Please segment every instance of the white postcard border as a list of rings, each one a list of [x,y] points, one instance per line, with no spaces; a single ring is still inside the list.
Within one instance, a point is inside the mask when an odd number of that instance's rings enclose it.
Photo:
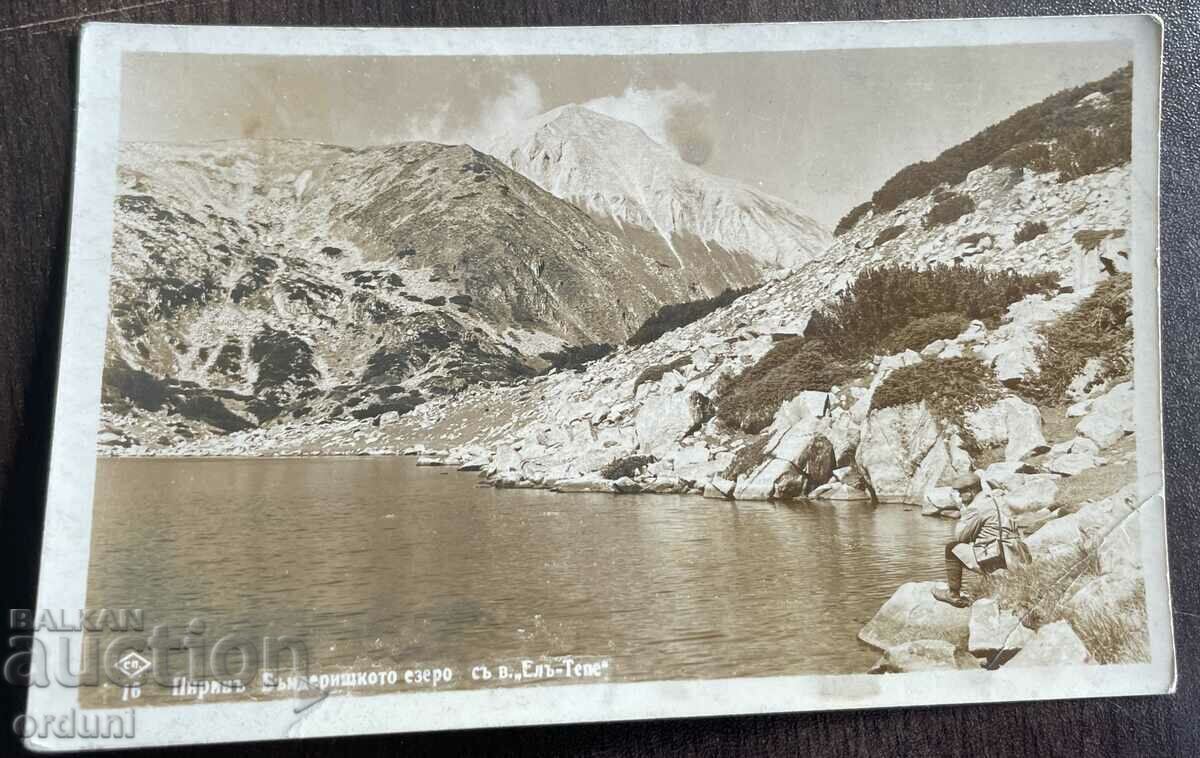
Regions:
[[[430,55],[597,55],[1000,45],[1121,40],[1129,44],[1134,58],[1133,223],[1136,383],[1139,388],[1160,388],[1158,283],[1158,137],[1162,23],[1152,15],[1063,18],[683,26],[458,29],[355,29],[147,26],[123,24],[86,24],[81,45],[69,260],[38,598],[39,609],[85,609],[102,367],[106,331],[120,111],[121,56],[133,52],[339,56]],[[1162,463],[1161,391],[1139,391],[1136,410],[1139,508],[1153,663],[1144,665],[886,675],[810,676],[502,688],[453,692],[331,696],[297,715],[297,700],[154,706],[137,710],[137,735],[131,740],[36,737],[26,743],[32,750],[49,751],[671,717],[1148,694],[1172,691],[1175,677],[1166,553]],[[57,686],[30,688],[28,712],[33,717],[63,714],[78,708],[78,690]],[[56,645],[61,634],[38,633],[39,642]]]

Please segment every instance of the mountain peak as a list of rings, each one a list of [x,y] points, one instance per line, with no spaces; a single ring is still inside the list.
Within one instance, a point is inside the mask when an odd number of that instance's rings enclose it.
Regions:
[[[671,147],[660,144],[635,124],[605,115],[580,104],[568,104],[552,109],[509,130],[489,144],[487,151],[549,192],[623,228],[634,227],[657,236],[678,259],[677,239],[694,237],[705,247],[716,246],[745,258],[760,269],[792,268],[820,254],[832,239],[825,230],[786,201],[732,178],[715,176],[681,159]]]

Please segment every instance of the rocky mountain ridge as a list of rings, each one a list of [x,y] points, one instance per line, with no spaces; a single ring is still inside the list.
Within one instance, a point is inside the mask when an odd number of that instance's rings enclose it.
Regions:
[[[555,196],[568,200],[643,248],[656,250],[663,263],[692,273],[699,287],[708,295],[758,282],[763,270],[791,269],[819,255],[832,242],[828,232],[787,202],[736,180],[715,176],[680,159],[669,147],[658,144],[635,125],[614,119],[578,105],[566,105],[512,128],[489,145],[487,151]]]
[[[539,355],[582,345],[622,341],[663,305],[689,300],[695,290],[691,278],[673,271],[493,159],[468,147],[417,143],[361,150],[290,141],[247,141],[193,146],[134,144],[122,148],[117,205],[105,397],[110,412],[177,417],[145,419],[165,445],[216,429],[229,433],[284,418],[369,419],[392,410],[404,413],[430,396],[457,391],[477,381],[501,381],[532,374],[548,365]]]

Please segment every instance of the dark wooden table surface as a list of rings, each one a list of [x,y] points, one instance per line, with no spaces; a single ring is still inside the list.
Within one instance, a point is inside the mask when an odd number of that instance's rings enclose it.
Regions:
[[[1198,599],[1196,491],[1199,415],[1193,403],[1200,348],[1195,329],[1198,309],[1197,218],[1200,91],[1198,87],[1200,12],[1196,2],[964,2],[912,0],[829,2],[794,0],[570,0],[558,3],[541,0],[406,2],[383,0],[0,0],[0,499],[0,609],[33,608],[62,299],[78,29],[85,20],[218,24],[397,26],[481,26],[744,22],[1132,12],[1158,12],[1166,26],[1162,170],[1162,303],[1165,429],[1171,566],[1179,675],[1178,695],[1161,697],[769,716],[498,730],[179,749],[177,754],[291,756],[352,752],[373,755],[438,752],[477,755],[686,755],[735,754],[806,755],[1200,755],[1200,708],[1197,704]],[[25,704],[21,687],[0,689],[0,756],[18,752],[10,726]]]

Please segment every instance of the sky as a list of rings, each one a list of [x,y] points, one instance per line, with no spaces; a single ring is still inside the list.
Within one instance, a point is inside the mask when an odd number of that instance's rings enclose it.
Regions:
[[[481,147],[520,121],[569,102],[638,124],[647,134],[711,173],[736,178],[790,202],[830,229],[847,210],[865,200],[896,171],[912,162],[930,159],[1006,116],[1059,90],[1100,78],[1129,62],[1130,52],[1123,44],[1078,44],[639,56],[409,57],[308,57],[127,54],[122,71],[121,137],[126,141],[195,142],[244,138],[290,138],[358,147],[421,139]]]

